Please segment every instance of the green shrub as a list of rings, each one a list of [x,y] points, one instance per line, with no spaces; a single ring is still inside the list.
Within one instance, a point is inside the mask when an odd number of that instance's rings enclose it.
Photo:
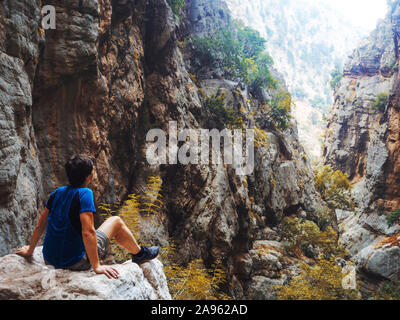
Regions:
[[[244,57],[248,58],[257,57],[265,50],[266,40],[260,36],[260,33],[256,30],[250,27],[241,25],[236,22],[236,26],[238,31],[238,40],[242,47],[243,51]]]
[[[249,77],[249,81],[250,88],[254,91],[260,88],[264,88],[273,89],[277,88],[277,82],[272,76],[269,70],[273,66],[273,61],[271,57],[266,53],[260,53],[257,58],[255,62],[255,69],[250,73]]]
[[[376,294],[369,299],[374,300],[400,300],[400,282],[387,282],[382,285],[376,293]]]
[[[191,40],[197,55],[203,64],[207,64],[211,67],[219,67],[223,68],[227,76],[235,80],[238,80],[254,88],[272,88],[276,87],[275,81],[271,75],[269,69],[273,65],[273,60],[268,54],[264,52],[266,40],[261,37],[259,32],[249,27],[243,26],[236,24],[236,30],[232,28],[221,28],[212,34],[201,38],[195,38]]]
[[[202,63],[215,68],[221,67],[225,70],[225,74],[232,79],[240,81],[249,86],[250,92],[257,94],[263,89],[270,89],[272,97],[267,103],[265,111],[268,111],[266,115],[278,129],[285,130],[290,126],[292,98],[288,92],[279,87],[277,82],[270,73],[270,69],[273,64],[273,60],[265,51],[265,40],[260,36],[259,32],[247,27],[236,24],[236,29],[221,28],[211,35],[201,38],[192,39],[192,43],[196,52]],[[206,104],[211,111],[221,119],[222,124],[226,124],[232,127],[242,127],[242,120],[238,112],[225,107],[221,97],[215,96],[207,99]]]
[[[331,71],[331,78],[330,85],[332,89],[334,89],[338,83],[339,83],[343,76],[343,73],[339,65],[337,65],[339,64],[335,65],[335,69]]]
[[[227,127],[234,129],[243,128],[244,124],[242,117],[241,112],[232,109],[226,106],[226,96],[225,92],[218,90],[216,94],[206,98],[205,103],[207,110],[210,114],[211,119],[215,121],[217,125],[220,129]]]
[[[339,74],[334,77],[332,79],[330,83],[331,88],[334,89],[340,81],[342,79],[342,75],[340,74]]]
[[[202,60],[202,62],[208,64],[212,67],[223,68],[228,76],[237,78],[241,78],[245,72],[243,69],[244,65],[242,62],[245,59],[241,50],[241,46],[233,30],[225,28],[221,28],[211,35],[200,38],[196,38],[192,39],[192,43],[197,54]]]
[[[333,225],[336,219],[336,215],[334,210],[333,210],[327,206],[324,206],[314,211],[310,214],[310,220],[314,221],[317,224],[321,230],[326,230],[326,228]]]
[[[182,10],[186,3],[185,4],[185,0],[167,0],[167,2],[171,8],[176,17],[180,18],[182,11]]]
[[[371,108],[375,109],[381,112],[385,112],[385,110],[389,102],[389,94],[387,93],[381,92],[383,93],[379,93],[376,99],[376,100],[371,103]]]
[[[291,111],[292,99],[291,94],[279,88],[273,95],[272,99],[269,101],[270,109],[269,115],[271,119],[275,126],[281,130],[284,130],[288,128],[290,123],[291,115],[290,116]]]
[[[397,210],[391,213],[391,215],[387,218],[387,222],[389,227],[393,226],[396,222],[397,223],[400,217],[400,209]]]

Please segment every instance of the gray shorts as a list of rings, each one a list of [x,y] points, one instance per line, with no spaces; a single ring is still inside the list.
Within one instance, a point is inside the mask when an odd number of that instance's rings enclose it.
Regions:
[[[109,240],[106,234],[100,230],[96,230],[98,255],[100,259],[104,258],[105,257],[107,248],[109,244]],[[86,253],[85,253],[84,257],[79,261],[75,264],[69,267],[64,268],[66,269],[76,271],[85,271],[90,269],[91,265]],[[46,264],[48,264],[47,261]]]

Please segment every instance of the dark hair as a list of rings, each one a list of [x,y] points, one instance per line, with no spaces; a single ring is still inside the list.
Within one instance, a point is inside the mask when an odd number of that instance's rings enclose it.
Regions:
[[[66,172],[70,185],[77,188],[81,187],[84,183],[87,177],[92,173],[93,167],[93,160],[89,157],[85,155],[73,155],[70,159],[65,165]]]

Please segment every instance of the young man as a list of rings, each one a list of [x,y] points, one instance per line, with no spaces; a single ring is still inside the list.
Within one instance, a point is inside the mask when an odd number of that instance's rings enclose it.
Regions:
[[[88,187],[93,177],[93,162],[89,157],[82,155],[75,155],[64,165],[70,184],[54,191],[49,198],[34,230],[30,244],[15,251],[15,253],[25,257],[31,256],[41,236],[46,228],[46,233],[43,246],[43,254],[46,264],[51,264],[57,268],[61,268],[79,271],[89,270],[91,266],[96,274],[104,274],[109,278],[118,278],[118,271],[110,266],[100,265],[99,256],[103,258],[110,240],[115,239],[118,245],[124,248],[132,254],[132,261],[139,264],[155,258],[159,251],[159,247],[139,247],[133,235],[123,221],[117,216],[109,218],[95,231],[93,213],[96,213],[92,192]]]

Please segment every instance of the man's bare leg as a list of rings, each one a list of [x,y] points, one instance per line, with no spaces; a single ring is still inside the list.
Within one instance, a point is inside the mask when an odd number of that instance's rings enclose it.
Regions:
[[[109,239],[115,239],[118,245],[122,247],[131,253],[136,254],[140,252],[140,248],[136,240],[129,229],[120,217],[114,216],[105,221],[99,228],[99,230],[106,234]]]

